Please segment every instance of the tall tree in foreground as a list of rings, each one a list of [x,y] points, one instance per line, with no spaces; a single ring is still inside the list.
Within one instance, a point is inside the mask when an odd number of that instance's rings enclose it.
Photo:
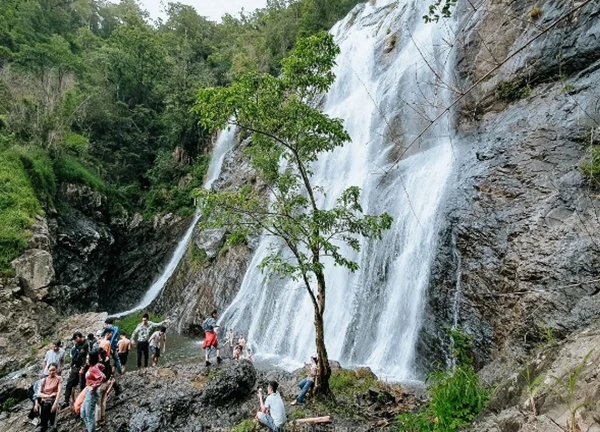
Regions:
[[[322,208],[320,196],[327,192],[312,182],[311,166],[322,153],[331,151],[350,140],[341,120],[331,118],[317,108],[317,99],[331,87],[335,77],[332,71],[339,50],[330,34],[322,33],[299,41],[291,54],[282,63],[282,73],[278,78],[265,74],[247,74],[229,88],[208,88],[200,91],[195,109],[206,127],[222,129],[228,124],[233,124],[252,135],[252,144],[247,148],[253,167],[269,187],[270,198],[266,198],[249,186],[238,191],[217,193],[209,191],[199,191],[206,228],[225,227],[235,233],[245,235],[267,233],[279,239],[291,253],[290,259],[275,250],[262,261],[261,268],[283,277],[292,278],[303,283],[313,305],[319,372],[315,385],[317,394],[329,394],[329,378],[331,374],[324,337],[324,316],[326,305],[326,277],[323,259],[330,257],[335,264],[353,271],[358,270],[358,264],[343,255],[341,247],[344,243],[358,252],[360,245],[360,237],[381,238],[382,231],[391,227],[392,217],[386,213],[379,215],[364,215],[360,202],[360,188],[351,187],[344,191],[331,208]]]

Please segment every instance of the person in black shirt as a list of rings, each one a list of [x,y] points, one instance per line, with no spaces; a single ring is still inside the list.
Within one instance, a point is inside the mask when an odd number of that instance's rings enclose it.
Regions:
[[[76,388],[81,381],[86,381],[83,377],[86,360],[89,350],[89,345],[81,332],[75,332],[72,338],[74,345],[71,351],[71,362],[70,373],[66,384],[65,399],[62,408],[67,408],[72,402],[72,398],[74,401],[74,393],[71,399],[73,388]]]

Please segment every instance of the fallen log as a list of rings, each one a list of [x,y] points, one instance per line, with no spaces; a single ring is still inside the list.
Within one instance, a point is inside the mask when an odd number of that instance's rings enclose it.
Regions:
[[[316,417],[310,418],[298,419],[294,421],[295,423],[306,424],[314,424],[331,423],[331,420],[332,421],[330,416],[325,416],[321,417]]]

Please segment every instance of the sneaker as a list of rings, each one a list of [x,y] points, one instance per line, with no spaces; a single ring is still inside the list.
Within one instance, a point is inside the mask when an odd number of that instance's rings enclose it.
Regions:
[[[222,358],[221,357],[217,357],[217,362],[219,365],[222,361]]]
[[[63,410],[69,407],[69,403],[68,402],[64,402],[60,405],[60,409]]]
[[[208,361],[205,361],[206,368],[207,367],[208,367],[212,364]]]
[[[290,405],[292,405],[292,406],[297,404],[299,402],[295,399]]]

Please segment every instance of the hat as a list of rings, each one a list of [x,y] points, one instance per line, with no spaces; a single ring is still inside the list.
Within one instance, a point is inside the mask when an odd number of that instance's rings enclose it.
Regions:
[[[74,340],[78,338],[82,338],[84,337],[82,333],[78,331],[78,332],[73,333],[72,340]]]

